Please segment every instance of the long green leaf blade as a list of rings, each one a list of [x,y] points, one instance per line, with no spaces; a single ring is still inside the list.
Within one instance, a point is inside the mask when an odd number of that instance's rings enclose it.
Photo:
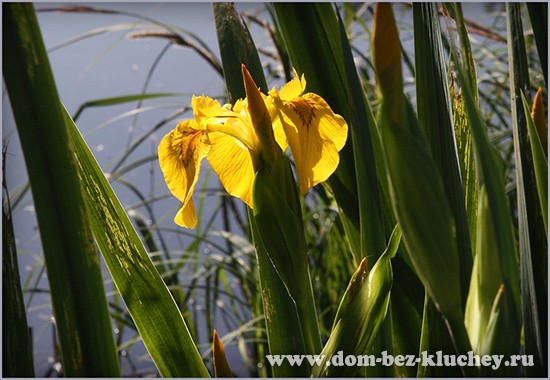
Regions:
[[[527,2],[527,7],[535,40],[545,81],[548,85],[548,4],[545,2]]]
[[[168,289],[147,253],[137,233],[109,183],[68,113],[65,110],[65,121],[75,148],[80,180],[84,187],[95,239],[101,251],[114,282],[122,297],[146,347],[161,375],[165,377],[209,377],[208,372],[178,308]]]
[[[258,263],[258,268],[260,275],[260,283],[262,291],[262,300],[264,308],[269,349],[269,354],[274,355],[297,354],[307,354],[294,301],[289,295],[285,286],[274,267],[267,253],[259,234],[253,213],[249,210],[249,215]],[[274,377],[308,377],[310,370],[305,366],[293,366],[285,361],[282,365],[272,367],[272,373]]]
[[[346,74],[346,81],[343,87],[347,89],[347,97],[349,108],[351,130],[357,186],[360,225],[361,247],[361,254],[368,259],[367,268],[371,267],[378,257],[378,253],[383,251],[386,239],[384,227],[384,222],[377,176],[376,163],[371,135],[376,128],[375,121],[367,99],[363,93],[353,58],[351,49],[342,20],[338,17],[339,21],[344,70]],[[358,262],[363,257],[357,257]]]
[[[243,84],[240,65],[244,63],[262,92],[267,93],[268,90],[258,53],[254,45],[251,35],[242,18],[236,10],[235,4],[231,3],[217,2],[213,4],[213,9],[219,46],[222,59],[223,70],[230,101],[232,104],[238,99],[244,99],[246,95]]]
[[[543,257],[547,247],[546,235],[543,230],[542,218],[533,164],[533,159],[529,145],[529,141],[526,117],[521,100],[521,93],[527,94],[529,87],[529,77],[526,51],[522,24],[520,3],[507,4],[508,54],[510,70],[510,83],[512,118],[512,125],[516,174],[517,201],[521,291],[522,297],[529,302],[523,302],[522,306],[526,351],[530,354],[537,355],[537,368],[546,367],[542,338],[546,333],[542,328],[541,321],[547,321],[547,314],[546,310],[547,300],[543,286],[544,282],[541,272],[542,268],[534,265],[533,257]],[[536,281],[539,286],[535,288]]]
[[[469,231],[464,204],[464,198],[452,119],[451,103],[447,79],[438,13],[435,3],[415,3],[413,7],[414,23],[414,29],[417,109],[419,122],[425,132],[435,162],[442,177],[445,192],[455,220],[456,224],[462,295],[467,295],[472,267],[472,253],[469,236]]]
[[[410,260],[433,300],[442,312],[452,318],[459,319],[462,313],[457,251],[454,222],[437,168],[433,160],[422,131],[419,126],[408,102],[403,96],[401,83],[400,44],[391,6],[387,4],[378,4],[375,16],[375,24],[373,36],[373,51],[375,59],[375,69],[383,97],[379,122],[393,208],[403,232],[403,240],[411,254]]]
[[[9,197],[5,183],[5,172],[4,170],[3,183],[3,188],[6,192],[5,197],[3,192],[2,213],[2,328],[2,377],[35,377],[34,370],[32,347],[26,315],[17,257],[16,241],[13,226],[13,222]]]
[[[119,377],[119,366],[108,311],[98,254],[93,243],[93,239],[86,212],[86,205],[77,174],[77,167],[73,153],[73,147],[65,125],[63,112],[32,4],[11,4],[3,8],[4,49],[9,52],[4,59],[3,72],[24,154],[32,190],[44,253],[65,374],[70,377],[98,376]]]
[[[464,195],[465,206],[469,228],[469,232],[472,251],[475,249],[477,236],[476,235],[477,227],[476,227],[478,203],[477,184],[477,179],[475,163],[475,159],[472,147],[472,138],[468,121],[464,108],[464,102],[460,93],[454,87],[454,83],[451,82],[452,97],[454,106],[453,113],[454,127],[456,136]],[[476,102],[478,101],[477,76],[473,55],[468,32],[464,23],[461,3],[455,3],[447,9],[453,9],[460,41],[461,50],[467,69],[469,75],[470,83]]]
[[[458,77],[463,93],[465,108],[469,119],[474,145],[479,183],[479,187],[484,186],[487,194],[487,203],[488,213],[492,227],[505,291],[504,295],[508,309],[507,318],[509,322],[508,333],[508,342],[515,347],[513,351],[518,353],[520,341],[521,317],[518,268],[510,208],[509,210],[505,192],[503,170],[498,155],[490,142],[477,104],[470,86],[470,82],[463,66],[458,64]]]
[[[116,105],[136,101],[165,97],[170,97],[181,96],[181,94],[171,93],[150,93],[146,94],[128,95],[107,98],[99,99],[88,101],[81,105],[72,117],[75,122],[85,109],[94,107],[98,107]]]
[[[455,352],[464,353],[472,350],[463,321],[463,296],[461,292],[460,273],[455,221],[444,190],[443,182],[421,129],[410,104],[403,94],[401,67],[401,51],[398,31],[390,4],[379,2],[375,11],[372,43],[375,69],[377,80],[382,96],[379,127],[381,134],[393,209],[397,219],[403,231],[403,239],[409,255],[409,259],[435,305],[445,318],[453,341]],[[465,373],[471,374],[472,368],[462,368]]]

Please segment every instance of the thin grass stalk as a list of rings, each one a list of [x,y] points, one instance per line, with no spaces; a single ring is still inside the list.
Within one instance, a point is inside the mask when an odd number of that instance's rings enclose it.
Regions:
[[[11,53],[4,58],[3,72],[24,154],[31,185],[46,263],[65,374],[72,377],[91,376],[119,376],[119,365],[110,323],[98,254],[93,243],[93,239],[86,212],[86,205],[78,177],[73,148],[65,126],[62,108],[32,4],[11,4],[3,9],[4,48]]]

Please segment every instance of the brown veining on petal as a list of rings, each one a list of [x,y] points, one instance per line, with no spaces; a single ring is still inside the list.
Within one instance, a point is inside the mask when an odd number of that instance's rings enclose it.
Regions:
[[[315,116],[315,105],[311,102],[303,98],[299,98],[288,102],[289,103],[300,119],[300,120],[308,129]]]
[[[203,139],[206,135],[205,131],[199,131],[192,129],[187,130],[177,130],[173,131],[171,144],[173,150],[177,155],[186,168],[193,160],[195,153],[200,146],[200,144],[204,144]]]

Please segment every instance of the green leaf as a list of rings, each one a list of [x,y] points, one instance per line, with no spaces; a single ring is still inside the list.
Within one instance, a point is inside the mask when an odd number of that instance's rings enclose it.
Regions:
[[[506,198],[503,171],[499,156],[489,141],[484,123],[472,91],[470,87],[470,81],[464,67],[458,62],[457,67],[458,78],[462,89],[465,108],[469,121],[474,144],[479,185],[484,187],[487,194],[487,203],[488,213],[492,227],[505,291],[504,296],[507,297],[508,309],[507,317],[510,322],[507,334],[509,344],[514,344],[518,353],[521,326],[519,277],[511,215]],[[480,215],[478,215],[478,225],[480,222]],[[454,51],[452,56],[457,57]]]
[[[392,322],[391,329],[392,333],[393,355],[417,355],[420,351],[421,332],[422,322],[422,315],[425,291],[419,279],[409,265],[402,259],[404,246],[400,245],[398,254],[392,261],[392,265],[394,276],[390,305]],[[415,377],[417,372],[416,366],[395,366],[395,377]]]
[[[274,267],[261,240],[253,213],[249,209],[249,215],[254,243],[256,250],[262,295],[262,300],[264,308],[269,349],[269,355],[301,354],[305,355],[307,353],[303,339],[295,303],[289,294],[285,286]],[[292,366],[286,360],[282,365],[272,367],[273,377],[308,377],[310,370],[307,366]]]
[[[375,70],[382,97],[379,126],[387,170],[391,199],[394,213],[403,231],[403,239],[409,255],[408,259],[412,264],[437,309],[444,315],[457,353],[464,353],[470,351],[470,345],[463,321],[461,285],[455,222],[444,188],[442,180],[427,143],[410,104],[403,94],[402,85],[400,42],[390,3],[378,3],[375,13],[372,44]]]
[[[79,172],[79,178],[85,189],[85,194],[94,235],[114,282],[124,301],[142,339],[161,375],[165,377],[210,377],[179,310],[167,287],[147,253],[129,218],[84,140],[67,112],[65,112],[65,120],[75,151]]]
[[[237,11],[234,3],[230,3],[214,2],[213,9],[224,74],[230,101],[232,104],[238,99],[244,99],[246,95],[243,84],[241,72],[241,63],[245,65],[260,88],[263,93],[267,93],[268,90],[258,53],[254,45],[251,35],[242,18]]]
[[[409,103],[402,94],[400,56],[400,45],[396,28],[390,6],[379,4],[375,16],[375,24],[373,44],[376,71],[383,97],[380,113],[379,127],[388,175],[388,180],[394,212],[403,232],[403,240],[410,254],[409,258],[423,283],[439,310],[449,318],[457,320],[462,319],[462,307],[455,225],[448,201],[445,195],[442,181],[423,134]]]
[[[3,28],[10,31],[9,37],[3,40],[5,48],[11,52],[4,59],[3,73],[23,151],[31,185],[44,253],[65,374],[70,377],[119,377],[119,364],[109,317],[99,258],[92,237],[83,190],[79,181],[73,146],[66,127],[62,108],[32,4],[10,4],[3,8]]]
[[[413,9],[416,85],[417,108],[419,123],[425,132],[432,155],[443,181],[444,188],[456,225],[456,230],[462,295],[467,295],[470,283],[470,277],[472,269],[472,252],[469,235],[469,230],[464,203],[464,198],[453,125],[451,103],[447,78],[438,12],[436,3],[414,3]]]
[[[465,322],[473,348],[475,353],[480,353],[485,339],[487,326],[491,317],[491,312],[495,298],[502,283],[502,277],[495,236],[494,229],[488,207],[487,193],[483,185],[479,192],[479,204],[477,228],[477,242],[474,266],[472,273],[471,283],[466,306],[465,317]]]
[[[473,272],[469,295],[466,308],[465,321],[474,351],[477,355],[504,355],[509,356],[517,353],[517,341],[509,337],[508,332],[514,330],[514,313],[509,310],[509,302],[503,282],[493,224],[489,210],[487,193],[483,185],[479,191],[478,230],[478,238]],[[486,376],[520,376],[517,368],[507,368],[503,366],[495,371],[490,368],[482,368],[480,374]]]
[[[533,159],[533,163],[538,193],[545,230],[546,234],[548,231],[548,166],[547,159],[531,114],[529,112],[529,107],[523,93],[522,94],[522,99],[526,121],[527,121],[528,132],[531,150]]]
[[[548,4],[545,2],[535,3],[537,2],[527,2],[527,7],[536,44],[541,66],[546,84],[548,84]]]
[[[490,316],[487,326],[483,344],[478,353],[482,355],[498,353],[507,357],[516,353],[515,348],[515,344],[508,337],[506,332],[514,329],[514,322],[513,312],[510,314],[510,305],[508,304],[509,298],[504,296],[505,290],[504,286],[501,286],[496,294]],[[480,371],[480,376],[495,377],[519,377],[518,368],[511,366],[509,367],[504,365],[495,370],[490,367],[482,367]]]
[[[454,105],[453,116],[457,147],[461,172],[465,206],[469,228],[469,231],[472,253],[475,249],[476,243],[476,227],[478,203],[477,198],[477,179],[474,155],[472,147],[472,138],[468,121],[464,108],[464,103],[461,93],[455,90],[454,80],[451,83],[451,98]],[[459,36],[462,56],[467,67],[467,71],[474,97],[477,103],[478,99],[477,78],[476,69],[473,55],[468,32],[464,23],[461,3],[454,3],[450,5],[447,5],[447,9],[452,10]]]
[[[444,353],[457,352],[450,335],[449,330],[444,319],[441,314],[434,305],[427,293],[424,300],[424,307],[422,317],[422,326],[419,353],[425,352],[429,355],[434,355],[439,351]],[[464,377],[463,369],[459,367],[443,367],[425,366],[419,363],[417,370],[416,377]]]
[[[363,92],[354,62],[351,49],[342,20],[338,18],[340,26],[340,32],[344,69],[346,76],[344,86],[347,92],[347,102],[349,106],[349,116],[348,123],[350,124],[357,185],[360,227],[361,247],[360,255],[355,260],[360,261],[363,257],[367,257],[367,269],[378,259],[378,253],[383,251],[386,240],[382,207],[380,199],[380,190],[378,185],[376,163],[371,134],[376,130],[375,120],[368,101]]]
[[[516,179],[519,244],[521,294],[523,299],[529,301],[522,303],[525,345],[527,354],[536,355],[536,365],[533,374],[545,372],[546,354],[544,348],[546,344],[542,342],[542,338],[547,336],[546,324],[541,321],[547,321],[547,300],[543,265],[547,267],[547,262],[541,259],[548,248],[546,234],[544,230],[532,156],[529,141],[526,116],[521,100],[521,93],[527,93],[530,87],[526,48],[523,33],[520,4],[507,4],[508,55],[510,69],[510,83],[512,118],[512,124]]]
[[[341,366],[327,365],[327,360],[334,360],[337,354],[350,355],[360,355],[369,351],[377,336],[380,327],[385,319],[388,308],[393,278],[391,260],[395,255],[401,240],[401,230],[397,224],[391,236],[386,249],[377,261],[370,271],[367,279],[351,302],[347,309],[342,311],[339,320],[335,321],[335,327],[331,333],[327,342],[321,353],[321,363],[313,368],[312,377],[339,377],[356,376],[362,367],[352,366]]]
[[[10,202],[5,182],[5,171],[3,171],[3,189],[6,193],[5,198],[3,193],[2,214],[2,313],[2,377],[35,377],[32,347],[27,321],[18,265],[15,237]],[[5,163],[6,156],[4,154],[3,159]]]
[[[258,231],[263,245],[280,277],[287,288],[288,292],[296,304],[296,308],[307,353],[316,354],[321,351],[321,341],[312,290],[307,258],[307,245],[305,239],[298,189],[287,158],[281,153],[274,162],[259,169],[254,179],[253,192],[254,215]]]

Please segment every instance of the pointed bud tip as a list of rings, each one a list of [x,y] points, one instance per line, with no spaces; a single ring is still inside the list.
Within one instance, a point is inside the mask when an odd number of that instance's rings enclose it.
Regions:
[[[277,144],[275,139],[270,115],[261,92],[260,91],[247,68],[242,63],[242,73],[248,104],[248,108],[253,125],[262,147],[263,155],[269,162],[274,160],[280,149]]]
[[[225,351],[223,344],[219,338],[216,330],[214,330],[213,335],[213,362],[215,374],[215,377],[220,378],[218,377],[228,378],[233,377],[232,372],[227,361]]]

